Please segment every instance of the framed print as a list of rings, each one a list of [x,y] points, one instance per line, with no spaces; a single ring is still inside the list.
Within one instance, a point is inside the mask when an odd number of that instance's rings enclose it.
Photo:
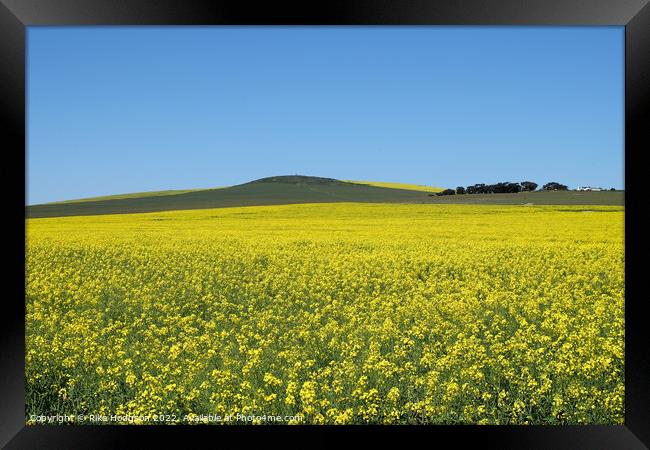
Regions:
[[[2,315],[0,443],[7,448],[111,448],[131,446],[136,438],[168,445],[194,439],[298,438],[414,437],[499,448],[648,448],[649,362],[642,290],[641,154],[647,146],[650,10],[645,0],[342,2],[250,4],[239,2],[0,1],[1,105],[4,122],[9,227],[6,313]]]

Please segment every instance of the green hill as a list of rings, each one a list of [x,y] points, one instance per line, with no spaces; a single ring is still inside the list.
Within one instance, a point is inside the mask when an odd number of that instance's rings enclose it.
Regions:
[[[154,212],[158,211],[215,208],[225,207],[307,203],[354,202],[379,203],[450,203],[489,204],[540,204],[615,205],[624,205],[624,195],[622,191],[588,192],[541,192],[510,194],[459,195],[439,197],[428,191],[378,186],[386,183],[362,184],[371,182],[349,182],[328,178],[294,175],[263,178],[239,185],[221,188],[180,191],[160,191],[149,193],[130,194],[26,206],[26,216],[30,218],[88,215]]]
[[[28,206],[25,214],[31,218],[43,217],[151,212],[169,210],[196,209],[241,206],[253,206],[300,203],[349,202],[422,202],[427,200],[426,193],[403,189],[392,189],[344,182],[337,179],[294,175],[264,178],[239,185],[222,188],[195,190],[179,193],[175,191],[165,194],[160,192],[113,196]]]

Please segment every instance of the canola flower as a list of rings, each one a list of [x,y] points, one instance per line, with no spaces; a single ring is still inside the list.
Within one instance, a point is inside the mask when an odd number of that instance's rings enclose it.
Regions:
[[[367,185],[377,187],[381,187],[397,189],[411,190],[427,192],[440,192],[444,190],[444,188],[435,187],[423,185],[411,184],[406,183],[386,182],[360,181],[346,180],[342,180],[348,183]]]
[[[191,415],[303,415],[304,423],[327,424],[623,424],[624,415],[624,271],[623,214],[622,207],[340,204],[251,207],[123,215],[35,219],[27,220],[26,275],[26,416],[41,414]]]

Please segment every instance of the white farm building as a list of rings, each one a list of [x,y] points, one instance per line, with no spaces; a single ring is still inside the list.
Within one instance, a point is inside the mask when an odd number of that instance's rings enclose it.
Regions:
[[[599,187],[583,186],[576,189],[579,191],[603,191],[604,189]]]

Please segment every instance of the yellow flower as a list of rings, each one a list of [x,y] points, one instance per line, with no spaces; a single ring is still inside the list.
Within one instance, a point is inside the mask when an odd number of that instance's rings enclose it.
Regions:
[[[625,291],[624,208],[613,206],[552,206],[340,203],[269,206],[26,220],[25,372],[28,412],[76,414],[68,406],[102,415],[175,415],[181,418],[188,412],[225,416],[272,414],[287,415],[286,423],[413,423],[622,424],[624,417],[624,309]]]

